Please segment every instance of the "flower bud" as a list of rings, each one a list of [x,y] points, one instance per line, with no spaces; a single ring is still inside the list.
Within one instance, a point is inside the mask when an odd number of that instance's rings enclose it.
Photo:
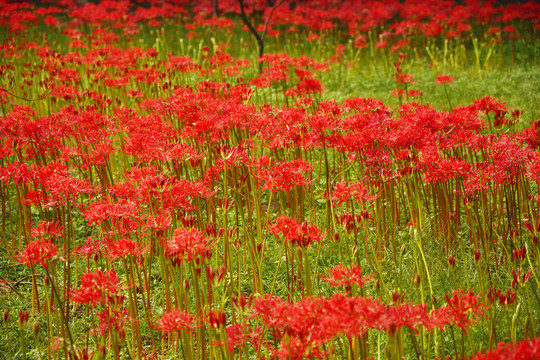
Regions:
[[[213,270],[210,266],[207,266],[205,269],[208,280],[212,281],[214,278],[215,274]]]
[[[33,327],[34,334],[37,335],[39,334],[39,324],[36,320],[36,322],[34,322]]]
[[[29,314],[27,310],[21,310],[19,313],[19,324],[21,325],[27,322],[28,322],[29,318]]]
[[[7,322],[9,318],[9,311],[7,310],[5,310],[3,314],[3,318],[4,322]]]
[[[101,358],[105,358],[107,353],[107,350],[105,346],[100,344],[97,349],[98,356]]]

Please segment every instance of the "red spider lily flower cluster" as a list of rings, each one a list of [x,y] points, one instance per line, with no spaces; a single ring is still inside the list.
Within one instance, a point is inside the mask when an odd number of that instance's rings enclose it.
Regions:
[[[38,239],[30,242],[23,251],[18,254],[15,258],[16,261],[20,263],[25,263],[29,267],[32,265],[37,264],[41,265],[48,270],[48,265],[49,259],[52,259],[57,253],[57,246],[52,243],[52,240],[44,239]]]
[[[310,225],[306,222],[301,223],[296,219],[281,215],[269,226],[269,230],[275,235],[282,233],[283,237],[289,242],[304,248],[309,246],[314,241],[321,242],[323,236],[318,228],[314,225]]]
[[[275,350],[275,355],[285,359],[289,356],[296,358],[306,357],[310,354],[317,358],[325,358],[328,354],[322,346],[340,334],[350,337],[362,335],[371,329],[387,332],[391,334],[403,327],[408,327],[414,330],[419,326],[423,326],[428,331],[434,328],[442,328],[452,321],[438,312],[429,313],[425,305],[416,305],[408,304],[388,306],[375,299],[363,297],[348,297],[343,294],[334,294],[330,299],[315,298],[307,298],[296,303],[291,303],[268,295],[256,300],[253,306],[253,316],[261,319],[265,325],[273,331],[273,335],[280,343],[280,347]]]
[[[441,74],[442,75],[438,75],[435,82],[437,85],[442,84],[450,84],[454,81],[455,77],[449,75]]]
[[[271,192],[282,191],[288,191],[295,186],[306,186],[310,183],[306,177],[306,173],[310,173],[313,167],[313,166],[304,160],[293,160],[293,161],[271,164],[271,158],[260,158],[257,166],[259,171],[254,176],[258,179],[261,190],[270,190]]]
[[[482,314],[490,307],[485,305],[479,301],[480,295],[475,296],[472,291],[466,292],[462,290],[454,290],[451,298],[445,293],[445,297],[449,307],[443,308],[446,312],[446,317],[466,334],[466,328],[470,327],[473,323],[477,321]]]
[[[337,201],[337,205],[339,205],[347,200],[351,198],[355,199],[360,203],[364,201],[368,201],[371,202],[377,199],[380,195],[380,193],[375,195],[368,195],[368,191],[366,187],[362,183],[344,182],[338,182],[334,187],[333,191],[329,194],[325,195],[326,199],[333,201]]]
[[[190,331],[196,328],[198,325],[193,315],[187,312],[175,308],[168,312],[165,312],[156,327],[162,332],[161,338],[164,338],[168,333],[173,332],[184,330]]]
[[[243,350],[246,345],[251,344],[258,353],[263,343],[262,338],[263,327],[252,328],[248,323],[239,324],[233,325],[226,327],[227,339],[226,343],[227,345],[227,349],[230,353],[234,353],[235,349],[239,350],[239,351]]]
[[[358,339],[371,355],[376,331],[400,342],[401,329],[409,330],[415,351],[417,332],[461,328],[466,353],[472,331],[496,333],[508,326],[522,339],[530,335],[530,323],[539,310],[534,300],[537,281],[532,265],[538,258],[540,158],[540,122],[489,95],[445,112],[423,102],[421,90],[411,88],[419,77],[407,63],[408,54],[433,58],[432,71],[439,74],[439,43],[449,43],[457,61],[479,47],[491,51],[478,73],[488,72],[493,61],[506,62],[511,56],[518,65],[538,41],[533,36],[539,29],[540,5],[533,1],[499,6],[495,1],[370,0],[246,1],[245,16],[257,22],[255,28],[267,41],[266,53],[257,62],[244,59],[253,38],[241,35],[238,0],[200,1],[189,0],[28,2],[0,0],[1,56],[6,59],[0,67],[0,187],[4,242],[16,262],[32,267],[32,305],[47,307],[49,354],[68,342],[67,330],[79,322],[79,304],[87,304],[97,334],[118,359],[122,351],[142,359],[149,348],[175,357],[178,348],[193,347],[193,358],[209,357],[208,346],[226,347],[232,357],[240,355],[286,359],[329,358],[341,349],[342,357],[355,355],[353,349]],[[453,289],[463,287],[461,272],[470,268],[489,278],[489,292],[453,291],[437,309],[441,286],[434,285],[432,299],[424,305],[425,282],[415,270],[410,292],[422,305],[406,302],[403,291],[387,292],[391,285],[400,290],[409,281],[383,273],[393,265],[406,267],[412,250],[428,257],[425,265],[438,285],[451,273]],[[376,99],[357,97],[342,101],[325,100],[340,83],[353,87],[356,68],[389,56],[397,57],[392,77],[400,106],[391,106]],[[530,339],[475,355],[477,359],[538,359],[539,339]],[[328,257],[346,259],[352,255],[365,256],[380,282],[366,287],[375,275],[365,277],[360,266],[342,263],[328,270]],[[57,260],[65,261],[64,274],[56,271],[41,284],[32,265],[48,266]],[[326,237],[325,227],[333,229],[335,241],[310,252],[305,249]],[[167,342],[146,338],[145,323],[171,338]],[[529,313],[524,321],[516,316],[512,323],[496,314],[524,309]],[[152,304],[160,298],[167,310],[156,320],[152,314]],[[440,73],[433,82],[446,88],[455,77]],[[272,236],[284,243],[282,259],[272,251]],[[136,35],[149,31],[157,37],[150,45]],[[140,344],[123,348],[126,331]],[[377,294],[393,298],[391,305],[368,295]],[[73,349],[81,344],[84,334],[74,334]],[[282,48],[279,39],[287,37],[291,52]],[[21,325],[34,315],[20,311]],[[266,276],[273,273],[275,278],[270,291]],[[74,357],[92,357],[86,348]],[[63,260],[56,244],[71,256]],[[7,274],[0,282],[1,287],[10,285]],[[325,297],[307,296],[323,289]],[[486,333],[477,347],[487,347]],[[80,286],[72,275],[81,271]],[[9,315],[3,315],[9,336]],[[19,281],[15,293],[29,282]],[[442,341],[443,357],[450,350]],[[286,272],[287,290],[280,282]],[[495,317],[485,316],[492,305]],[[357,285],[364,296],[354,296]],[[346,294],[334,293],[343,285]],[[439,270],[430,266],[448,263]]]
[[[104,249],[106,257],[112,260],[125,256],[129,256],[138,257],[142,255],[148,251],[148,247],[142,247],[133,241],[129,239],[125,238],[119,239],[109,239],[106,244]]]
[[[194,261],[204,260],[211,257],[211,245],[209,239],[205,237],[202,232],[194,228],[187,229],[183,228],[179,228],[175,230],[173,238],[166,241],[164,245],[165,249],[165,256],[175,258],[180,262],[187,261],[187,262]]]
[[[36,228],[32,228],[31,233],[31,237],[38,237],[42,238],[47,237],[52,237],[63,236],[63,230],[62,232],[64,226],[58,222],[53,222],[41,221]]]
[[[97,268],[94,272],[88,270],[81,275],[81,287],[75,290],[70,293],[70,299],[79,303],[91,303],[95,306],[98,303],[104,303],[108,301],[108,297],[116,295],[120,289],[118,285],[119,281],[114,270],[103,272]]]
[[[131,319],[128,314],[128,309],[114,310],[107,309],[98,313],[99,322],[98,326],[93,329],[93,333],[99,335],[103,335],[111,329],[116,329],[120,337],[125,336],[125,332],[124,327]]]
[[[483,353],[479,353],[469,360],[528,360],[540,358],[540,338],[537,337],[532,339],[520,341],[514,344],[510,344],[501,342],[498,344],[496,349]]]
[[[353,264],[350,268],[346,268],[343,264],[340,264],[330,269],[330,277],[321,277],[322,280],[329,282],[332,287],[343,286],[347,287],[352,284],[356,284],[361,288],[368,282],[373,278],[373,274],[367,277],[362,277],[362,271],[359,265]]]

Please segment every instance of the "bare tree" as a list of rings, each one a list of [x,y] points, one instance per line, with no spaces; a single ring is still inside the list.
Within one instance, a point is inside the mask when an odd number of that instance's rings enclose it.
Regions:
[[[219,5],[219,1],[217,0],[212,0],[213,8],[213,10],[214,16],[219,17],[220,15]]]
[[[263,57],[264,53],[265,40],[269,24],[275,10],[285,2],[285,0],[267,0],[267,9],[270,8],[270,11],[265,21],[263,31],[259,34],[255,27],[246,14],[244,0],[238,0],[240,7],[240,16],[243,22],[248,28],[251,33],[255,38],[258,46],[259,54],[259,61]],[[263,65],[262,61],[259,64],[259,71],[262,71]]]

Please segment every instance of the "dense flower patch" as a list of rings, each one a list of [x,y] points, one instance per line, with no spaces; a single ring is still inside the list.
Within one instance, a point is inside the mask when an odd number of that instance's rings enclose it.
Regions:
[[[190,1],[119,1],[77,2],[69,0],[48,4],[0,1],[0,24],[3,34],[0,52],[7,61],[0,64],[0,182],[2,217],[1,303],[5,328],[0,347],[11,358],[32,356],[54,358],[280,358],[407,358],[534,359],[539,355],[540,175],[540,120],[525,123],[522,112],[487,94],[469,103],[451,104],[455,76],[441,72],[432,78],[448,106],[443,109],[425,103],[407,66],[424,55],[436,67],[436,52],[450,43],[456,54],[488,51],[526,61],[531,46],[537,49],[540,7],[536,2],[498,6],[494,2],[370,1],[248,1]],[[325,76],[367,56],[373,60],[386,59],[393,105],[376,98],[351,96],[342,101],[325,98]],[[266,36],[266,53],[257,54],[253,32]],[[307,53],[290,53],[282,42],[296,44]]]

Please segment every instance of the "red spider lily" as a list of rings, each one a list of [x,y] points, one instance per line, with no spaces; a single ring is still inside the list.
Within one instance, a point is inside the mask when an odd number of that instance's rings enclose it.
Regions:
[[[218,328],[225,327],[226,323],[226,315],[224,311],[223,310],[217,311],[213,310],[208,313],[205,320],[212,328]]]
[[[88,237],[84,245],[80,245],[75,251],[75,254],[85,257],[87,259],[98,256],[106,249],[100,239],[93,239],[92,237]]]
[[[259,180],[258,183],[259,187],[263,190],[269,190],[273,192],[280,191],[289,191],[294,186],[306,186],[310,183],[306,178],[305,173],[311,172],[313,166],[304,160],[295,160],[287,162],[283,162],[273,165],[263,162],[261,157],[258,165],[259,169],[258,173],[253,175]]]
[[[322,85],[320,81],[316,79],[311,79],[307,78],[298,82],[297,86],[296,86],[300,95],[303,96],[310,94],[318,93],[322,93],[324,91]]]
[[[486,96],[479,99],[474,102],[474,106],[479,110],[484,112],[487,114],[491,112],[492,113],[496,113],[501,110],[508,110],[505,104],[505,103],[502,102],[496,99],[489,96]]]
[[[227,338],[227,348],[230,353],[233,353],[235,348],[241,352],[245,345],[249,343],[253,345],[257,353],[259,351],[262,344],[262,327],[258,327],[254,329],[247,323],[244,324],[238,324],[230,326],[226,328]]]
[[[472,291],[466,292],[462,290],[454,290],[450,298],[446,293],[445,296],[448,306],[440,310],[446,311],[446,316],[454,325],[458,327],[466,334],[466,329],[476,322],[490,306],[479,302],[480,295],[474,296]]]
[[[449,75],[441,74],[442,75],[438,75],[435,82],[437,85],[440,84],[450,84],[454,81],[455,77]]]
[[[121,200],[116,203],[112,204],[106,201],[100,201],[93,203],[84,211],[84,215],[88,220],[90,224],[94,223],[99,224],[104,220],[120,219],[129,217],[132,218],[138,218],[137,214],[138,208],[135,204],[131,204],[124,200]]]
[[[286,240],[293,244],[296,244],[301,247],[307,247],[314,241],[320,242],[325,235],[321,235],[320,230],[314,225],[309,225],[305,222],[301,223],[297,220],[281,214],[269,227],[269,230],[276,235],[281,232]]]
[[[540,337],[524,340],[511,344],[501,342],[498,344],[496,349],[483,353],[476,354],[471,360],[531,360],[540,358]]]
[[[107,296],[117,294],[119,289],[118,285],[119,281],[114,270],[103,272],[96,268],[95,272],[88,270],[81,275],[81,287],[69,294],[70,299],[78,303],[87,303],[91,302],[94,306],[98,303],[103,303],[107,301]]]
[[[31,233],[31,237],[41,237],[39,238],[50,237],[63,236],[63,228],[65,227],[58,222],[41,221],[37,227],[32,228]]]
[[[211,257],[211,246],[208,238],[206,238],[202,232],[194,228],[187,229],[183,228],[179,228],[175,230],[174,237],[165,242],[165,255],[168,257],[173,257],[181,262],[185,261],[189,262],[195,260],[203,260]]]
[[[395,75],[395,79],[397,84],[400,84],[413,83],[413,79],[412,75],[404,73],[400,73]]]
[[[414,330],[418,326],[424,326],[428,331],[434,328],[443,328],[449,321],[445,318],[428,312],[425,305],[417,305],[407,304],[395,306],[384,305],[380,300],[363,297],[348,297],[343,294],[335,294],[329,299],[309,297],[296,303],[290,303],[269,295],[256,299],[253,306],[253,317],[258,317],[273,333],[274,338],[282,342],[282,347],[280,351],[287,351],[287,345],[292,344],[300,356],[305,355],[304,351],[311,349],[316,352],[326,343],[335,337],[341,334],[349,337],[360,336],[370,329],[375,329],[392,333],[404,326],[409,327]],[[294,357],[299,355],[288,351],[289,355]]]
[[[321,277],[322,280],[329,282],[332,287],[343,286],[347,287],[351,284],[357,284],[361,288],[368,282],[373,278],[373,274],[367,277],[362,277],[362,271],[359,265],[354,264],[349,268],[344,268],[344,264],[339,264],[330,270],[331,277]]]
[[[30,242],[23,251],[18,254],[15,258],[16,261],[20,263],[25,263],[29,267],[35,264],[39,264],[45,267],[45,269],[48,269],[48,260],[54,257],[57,253],[57,246],[53,244],[51,240],[43,239],[39,239]]]
[[[324,349],[321,345],[317,345],[314,340],[306,339],[299,339],[295,337],[287,339],[283,338],[280,343],[280,348],[273,351],[274,356],[279,359],[296,360],[300,360],[308,358],[313,359],[324,359],[328,358],[332,351],[331,349]]]
[[[101,336],[105,334],[108,330],[113,328],[117,330],[120,334],[123,330],[126,323],[130,320],[130,316],[128,314],[128,309],[114,310],[108,309],[101,312],[97,313],[99,320],[98,326],[93,329],[93,333]]]
[[[147,252],[149,248],[145,247],[141,248],[140,246],[133,241],[127,238],[122,238],[120,239],[110,239],[106,242],[105,249],[104,253],[106,257],[112,260],[125,256],[132,256],[137,257]]]
[[[515,269],[512,269],[512,276],[513,278],[511,286],[512,286],[512,290],[515,286],[520,284],[524,285],[530,278],[532,274],[532,270],[530,270],[522,276],[521,273],[521,269],[517,269],[517,273]]]
[[[419,165],[422,170],[424,170],[425,174],[423,181],[426,183],[446,182],[452,179],[463,177],[466,178],[470,173],[472,165],[469,163],[460,159],[454,159],[452,158],[448,159],[442,158],[436,153],[430,151],[426,151],[425,155],[423,155]]]
[[[367,195],[368,191],[365,186],[361,183],[347,182],[338,182],[334,187],[333,192],[329,194],[325,194],[324,197],[329,200],[334,201],[338,201],[338,206],[342,203],[351,198],[355,198],[358,202],[369,201],[371,202],[377,199],[381,194],[381,193],[374,195]]]
[[[163,338],[170,332],[177,331],[186,330],[190,331],[199,326],[196,321],[193,315],[187,312],[175,308],[168,312],[164,313],[157,326],[155,327],[162,332],[161,338]]]

